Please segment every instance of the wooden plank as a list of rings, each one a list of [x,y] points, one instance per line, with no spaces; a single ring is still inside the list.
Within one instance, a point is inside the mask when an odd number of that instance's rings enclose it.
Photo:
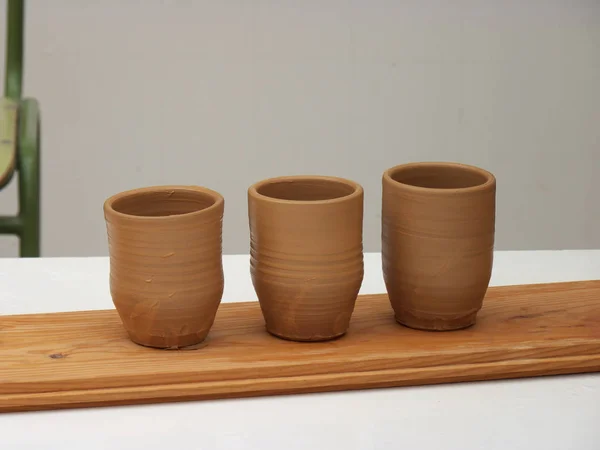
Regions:
[[[359,297],[349,333],[339,340],[319,343],[298,343],[281,340],[266,334],[258,302],[222,304],[207,342],[198,349],[173,351],[158,350],[141,347],[129,341],[114,310],[0,317],[0,412],[161,402],[344,390],[589,372],[600,371],[600,281],[577,282],[490,288],[477,324],[469,329],[453,332],[427,332],[408,329],[396,324],[386,295],[368,295]]]

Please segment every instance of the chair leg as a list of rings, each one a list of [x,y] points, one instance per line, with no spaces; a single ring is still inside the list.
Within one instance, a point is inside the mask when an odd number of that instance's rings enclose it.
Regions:
[[[19,143],[18,156],[19,178],[19,205],[20,209],[19,216],[22,224],[20,236],[20,257],[40,257],[40,199],[41,195],[40,184],[40,167],[41,163],[40,152],[40,141],[41,129],[39,107],[38,102],[34,99],[24,99],[21,104],[19,118]]]

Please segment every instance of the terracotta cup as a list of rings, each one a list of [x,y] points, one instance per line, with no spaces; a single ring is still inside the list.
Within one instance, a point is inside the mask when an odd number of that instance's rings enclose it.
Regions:
[[[145,346],[161,348],[178,348],[198,344],[205,339],[213,323],[223,293],[224,283],[222,260],[222,221],[225,201],[220,194],[206,188],[191,186],[162,186],[138,189],[120,193],[106,200],[104,207],[110,257],[110,288],[113,301],[132,341]]]
[[[496,180],[491,173],[476,167],[454,163],[427,162],[400,165],[390,169],[383,174],[382,241],[382,258],[384,279],[397,322],[409,327],[426,330],[452,330],[465,328],[475,323],[477,313],[481,309],[492,271],[495,224],[495,208]]]
[[[321,341],[336,338],[346,333],[363,277],[362,225],[363,221],[363,189],[359,184],[345,179],[320,176],[291,176],[265,180],[250,187],[248,192],[251,245],[251,275],[265,320],[267,330],[278,337],[298,341]]]

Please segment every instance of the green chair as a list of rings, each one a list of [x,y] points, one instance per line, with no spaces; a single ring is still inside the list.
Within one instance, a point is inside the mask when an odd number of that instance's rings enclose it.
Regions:
[[[24,8],[24,0],[7,0],[7,21],[5,79],[4,97],[0,99],[0,190],[8,184],[17,170],[18,172],[18,187],[19,209],[17,216],[0,216],[0,234],[12,234],[20,237],[20,257],[40,257],[40,116],[38,102],[34,99],[22,99]]]

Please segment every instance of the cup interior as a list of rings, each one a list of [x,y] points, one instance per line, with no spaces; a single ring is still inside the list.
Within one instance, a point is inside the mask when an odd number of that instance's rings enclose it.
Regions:
[[[483,185],[490,181],[490,176],[485,171],[468,166],[436,164],[424,164],[422,165],[409,165],[398,167],[390,173],[390,178],[395,181],[402,184],[416,187],[434,189],[461,189],[470,188]]]
[[[291,201],[320,201],[338,199],[352,194],[356,191],[356,187],[350,184],[340,181],[328,179],[308,178],[298,178],[296,179],[278,180],[268,181],[256,188],[256,192],[263,196],[275,199]]]
[[[175,189],[167,189],[167,190],[144,192],[135,192],[116,199],[112,204],[112,209],[119,213],[132,216],[145,217],[159,217],[183,215],[203,210],[215,204],[217,200],[207,193],[198,191]]]

